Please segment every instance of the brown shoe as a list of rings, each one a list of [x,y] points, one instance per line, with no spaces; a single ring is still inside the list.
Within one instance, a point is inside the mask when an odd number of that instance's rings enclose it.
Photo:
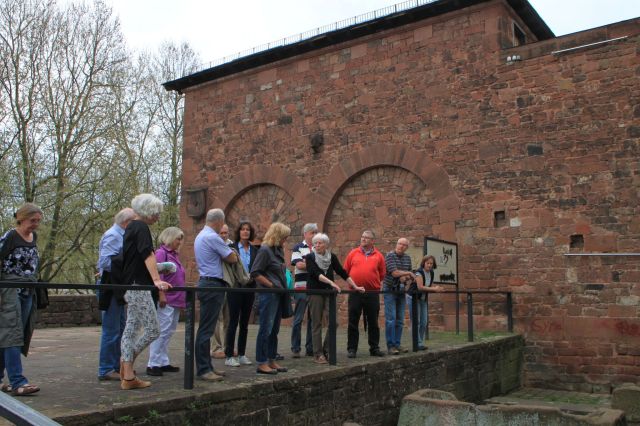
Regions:
[[[209,372],[199,376],[198,377],[199,380],[215,382],[216,381],[222,381],[223,377],[213,372]]]
[[[397,349],[399,353],[408,353],[408,349],[402,346],[399,346],[395,349]]]
[[[122,390],[126,390],[139,389],[148,387],[152,386],[150,381],[143,381],[136,377],[133,377],[135,378],[129,380],[125,379],[121,379],[121,388]]]

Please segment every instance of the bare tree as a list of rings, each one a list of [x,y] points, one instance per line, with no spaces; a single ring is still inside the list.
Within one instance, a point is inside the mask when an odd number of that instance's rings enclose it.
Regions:
[[[73,253],[81,248],[85,239],[100,224],[101,210],[92,208],[91,201],[95,196],[96,179],[101,179],[95,172],[108,158],[109,151],[106,146],[112,123],[110,119],[113,103],[111,87],[113,74],[128,59],[118,21],[112,15],[112,11],[101,0],[90,4],[74,4],[56,14],[56,30],[50,32],[48,55],[44,66],[46,91],[42,101],[48,120],[48,152],[52,154],[47,171],[51,179],[51,208],[50,233],[46,243],[42,261],[42,276],[46,279],[53,279]],[[78,214],[84,219],[77,222]]]
[[[38,0],[3,0],[0,4],[0,79],[3,97],[6,101],[10,112],[5,123],[11,127],[3,126],[2,160],[14,147],[20,155],[14,165],[21,171],[22,191],[11,195],[27,201],[34,201],[39,183],[36,173],[40,160],[40,147],[43,141],[43,132],[41,116],[40,100],[42,95],[42,64],[47,53],[46,48],[52,15],[52,3]],[[14,131],[7,130],[12,127]]]
[[[161,226],[177,226],[179,222],[179,207],[182,172],[182,151],[184,100],[184,96],[176,91],[166,92],[161,84],[174,78],[185,75],[195,70],[200,61],[198,55],[185,43],[178,45],[168,42],[161,46],[154,59],[152,68],[154,99],[158,106],[156,123],[157,127],[156,142],[154,151],[156,156],[163,161],[157,161],[154,176],[156,180],[156,186],[161,188],[161,193],[166,203],[166,208],[161,220]]]

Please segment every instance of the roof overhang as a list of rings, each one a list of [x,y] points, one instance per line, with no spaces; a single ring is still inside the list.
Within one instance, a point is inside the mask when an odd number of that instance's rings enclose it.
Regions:
[[[435,2],[427,4],[326,33],[295,43],[270,49],[253,54],[164,83],[165,90],[182,92],[187,88],[284,59],[293,57],[329,46],[356,39],[389,29],[395,28],[493,0],[440,0]],[[539,41],[554,38],[554,34],[527,0],[506,0],[515,12],[523,21]]]

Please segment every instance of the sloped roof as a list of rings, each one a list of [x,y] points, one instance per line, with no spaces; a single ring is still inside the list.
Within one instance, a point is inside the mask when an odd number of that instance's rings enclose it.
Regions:
[[[438,0],[418,6],[324,33],[294,43],[283,45],[240,57],[234,60],[220,64],[162,84],[167,91],[175,90],[180,92],[190,87],[280,60],[292,57],[329,46],[352,40],[386,30],[394,28],[475,5],[492,1],[490,0]],[[540,40],[555,38],[554,34],[527,0],[506,0],[515,12],[523,21],[532,33]]]

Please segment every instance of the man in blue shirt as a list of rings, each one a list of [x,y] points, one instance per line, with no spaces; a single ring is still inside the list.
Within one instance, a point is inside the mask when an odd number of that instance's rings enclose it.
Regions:
[[[100,344],[98,378],[100,380],[120,380],[119,370],[121,354],[120,343],[126,320],[124,301],[117,299],[111,290],[103,290],[100,295],[100,307],[102,311],[102,331]],[[109,280],[108,275],[111,271],[111,256],[118,254],[122,249],[125,229],[135,215],[134,211],[130,208],[125,208],[115,215],[113,226],[103,234],[99,244],[99,256],[97,264],[100,277],[98,284]]]
[[[228,287],[224,281],[222,262],[235,263],[239,260],[236,254],[219,235],[224,224],[225,216],[221,209],[212,209],[207,213],[205,226],[195,239],[194,246],[194,252],[199,275],[198,288],[217,288]],[[223,372],[214,370],[210,353],[210,340],[213,334],[225,297],[225,292],[198,292],[198,298],[200,302],[200,321],[196,337],[195,347],[196,373],[199,379],[209,381],[217,381],[222,380]]]

